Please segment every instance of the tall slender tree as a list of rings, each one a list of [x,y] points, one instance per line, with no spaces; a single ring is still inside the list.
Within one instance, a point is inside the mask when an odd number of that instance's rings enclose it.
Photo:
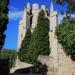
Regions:
[[[30,63],[31,63],[35,64],[37,61],[38,55],[41,55],[39,54],[44,55],[49,55],[50,51],[49,46],[49,34],[48,36],[49,30],[49,20],[46,18],[43,10],[41,10],[41,12],[39,14],[38,18],[37,27],[34,29],[32,37],[30,42],[29,49],[29,53],[28,54]]]
[[[3,33],[5,32],[7,28],[8,18],[8,8],[9,0],[0,0],[0,50],[1,50],[4,44],[5,39],[6,35]]]
[[[27,55],[30,42],[32,34],[31,36],[31,33],[30,28],[28,28],[26,32],[25,36],[23,40],[20,48],[18,54],[18,58],[19,56],[20,61],[27,62],[28,60],[28,59]]]

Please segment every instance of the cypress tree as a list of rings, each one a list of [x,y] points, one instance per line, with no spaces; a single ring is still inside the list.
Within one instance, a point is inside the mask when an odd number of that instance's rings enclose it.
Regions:
[[[31,36],[31,32],[29,27],[26,32],[26,34],[23,40],[20,48],[18,54],[18,58],[19,56],[20,61],[27,62],[28,58],[27,57],[28,49],[30,42]]]
[[[35,64],[37,61],[38,55],[49,55],[50,51],[49,46],[49,34],[48,36],[49,30],[49,20],[46,18],[43,10],[41,10],[39,14],[38,19],[37,27],[34,29],[32,37],[30,42],[28,55],[30,63],[31,63]]]
[[[6,35],[4,33],[7,28],[8,18],[8,7],[7,7],[9,3],[9,0],[0,0],[0,51],[2,47],[3,47]]]

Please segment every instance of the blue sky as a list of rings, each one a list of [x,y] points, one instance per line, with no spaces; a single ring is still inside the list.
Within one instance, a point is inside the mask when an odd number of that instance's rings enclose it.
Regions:
[[[53,0],[10,0],[9,7],[8,5],[9,11],[9,15],[8,13],[9,18],[9,22],[7,26],[8,26],[8,27],[5,33],[6,34],[6,38],[4,48],[13,49],[17,49],[18,33],[19,21],[22,19],[23,11],[28,1],[29,3],[30,1],[31,7],[33,3],[38,3],[40,7],[42,4],[46,5],[47,8],[50,9],[50,2]],[[60,7],[55,4],[54,5],[54,9],[58,11],[58,10],[62,9],[65,10],[65,8],[63,7],[58,8]],[[62,16],[59,16],[59,19],[62,19]]]

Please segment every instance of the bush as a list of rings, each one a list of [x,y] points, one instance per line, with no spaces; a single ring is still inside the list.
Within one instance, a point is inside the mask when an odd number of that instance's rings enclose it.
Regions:
[[[71,59],[73,56],[73,60],[75,56],[75,20],[73,19],[65,19],[61,24],[57,26],[56,31],[56,33],[59,43],[61,43],[63,47],[65,52],[67,55],[71,55]]]
[[[15,50],[10,50],[4,49],[6,50],[2,50],[0,53],[0,59],[9,59],[9,67],[11,68],[15,66],[15,62],[17,55],[17,54]]]

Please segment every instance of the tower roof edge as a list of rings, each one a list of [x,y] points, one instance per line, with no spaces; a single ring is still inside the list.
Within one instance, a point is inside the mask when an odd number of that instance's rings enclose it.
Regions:
[[[51,0],[50,11],[53,11],[54,10],[53,3]]]

